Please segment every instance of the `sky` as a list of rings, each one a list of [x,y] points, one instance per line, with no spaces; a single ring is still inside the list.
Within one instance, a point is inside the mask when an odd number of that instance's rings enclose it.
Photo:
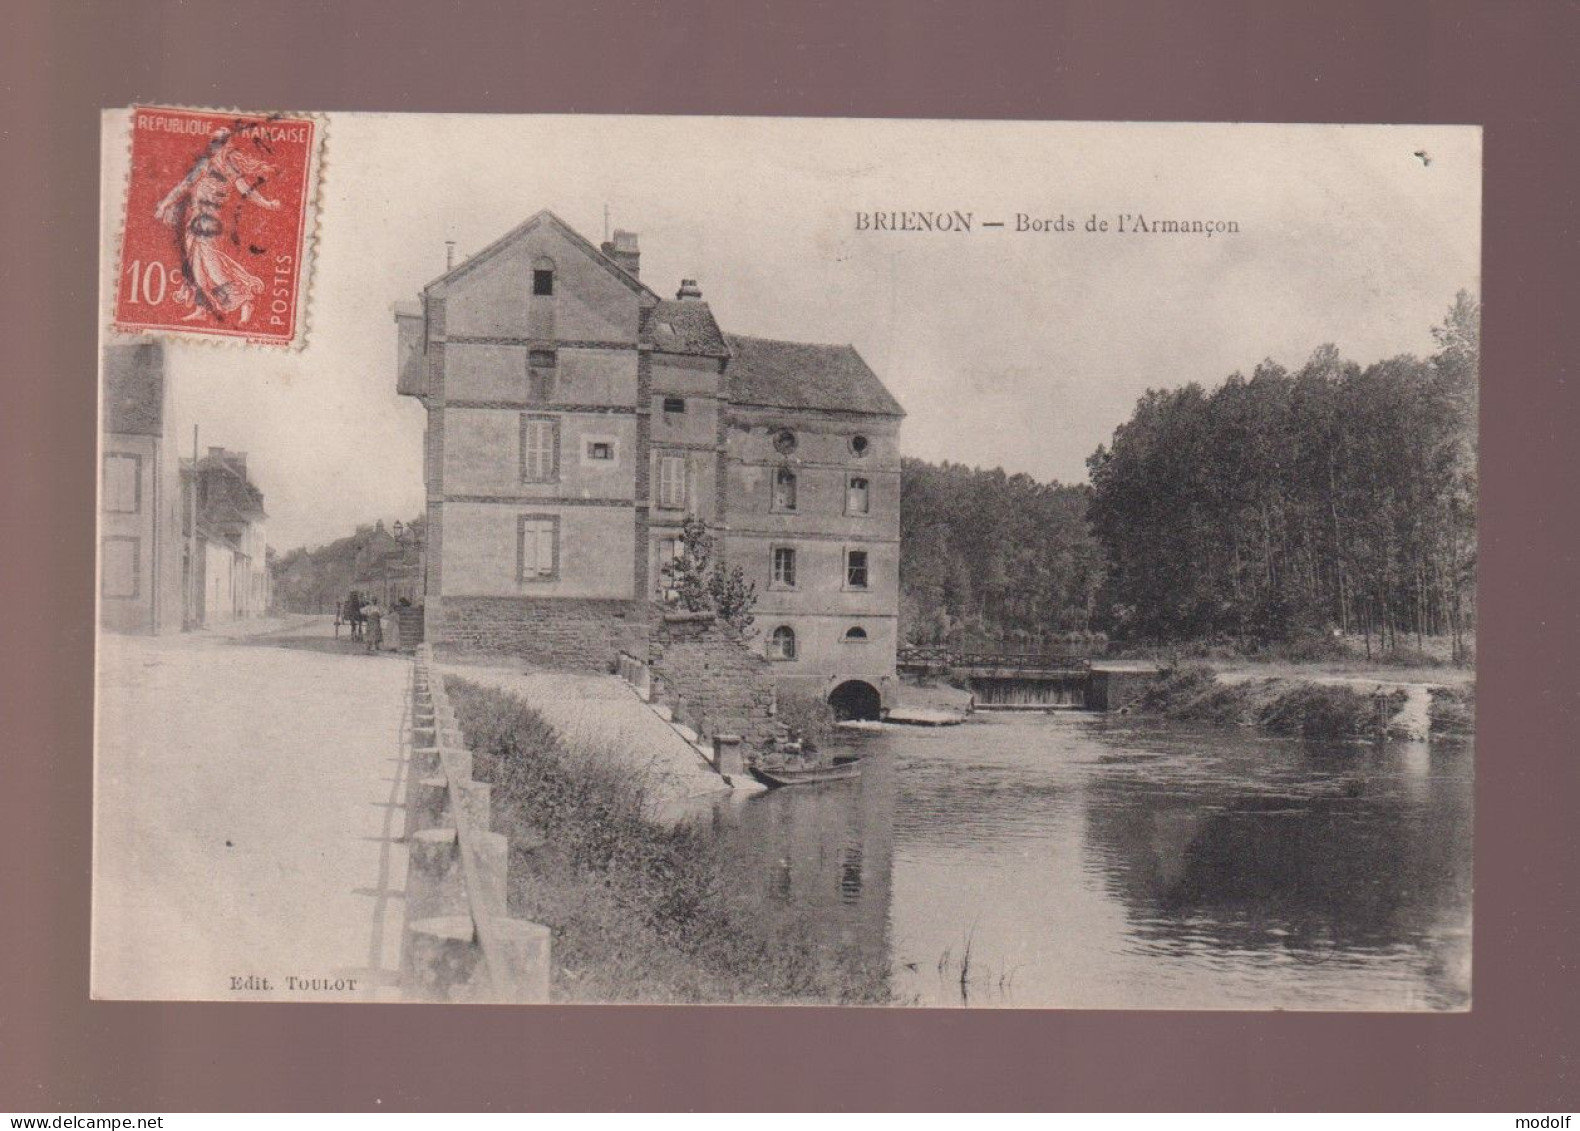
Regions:
[[[610,225],[639,233],[642,280],[665,298],[694,277],[726,332],[854,345],[905,408],[903,452],[1075,483],[1145,390],[1198,382],[1210,386],[1269,357],[1293,369],[1325,342],[1359,363],[1432,350],[1432,333],[1460,289],[1479,291],[1481,134],[1477,127],[1228,125],[328,113],[306,345],[296,352],[185,339],[166,346],[176,435],[248,452],[250,473],[266,497],[269,543],[280,550],[332,541],[365,522],[408,520],[422,510],[421,404],[395,394],[395,301],[410,301],[445,268],[446,240],[456,241],[458,262],[546,207],[597,244]],[[104,115],[102,325],[108,324],[129,137],[124,111]],[[858,212],[971,212],[970,234],[858,230]],[[1235,222],[1237,234],[1118,234],[1119,215]],[[1016,216],[1074,221],[1074,233],[1015,232]],[[1094,214],[1110,231],[1084,231]]]

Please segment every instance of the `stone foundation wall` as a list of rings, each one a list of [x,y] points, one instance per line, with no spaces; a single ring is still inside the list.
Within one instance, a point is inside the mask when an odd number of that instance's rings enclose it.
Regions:
[[[774,718],[774,686],[769,662],[708,613],[669,613],[654,616],[646,656],[654,681],[654,698],[670,707],[676,720],[692,728],[705,740],[718,735],[737,735],[750,748],[760,748],[771,738],[778,738],[781,730]]]
[[[442,648],[510,654],[542,667],[594,671],[611,671],[618,652],[623,649],[640,655],[645,647],[646,629],[641,605],[625,600],[445,596],[442,627],[437,630],[435,643]]]

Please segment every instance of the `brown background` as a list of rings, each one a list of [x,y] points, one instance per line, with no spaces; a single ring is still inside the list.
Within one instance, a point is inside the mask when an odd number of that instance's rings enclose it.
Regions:
[[[1577,1107],[1580,998],[1580,837],[1577,723],[1576,400],[1576,116],[1577,7],[1553,3],[779,3],[345,3],[76,2],[27,1],[10,9],[0,59],[7,110],[0,120],[0,281],[7,291],[6,394],[0,408],[1,613],[7,665],[0,683],[0,1110],[692,1107],[1426,1108],[1543,1111]],[[117,1004],[88,1001],[98,107],[142,101],[263,109],[638,112],[1012,118],[1485,123],[1484,390],[1475,1011],[1467,1016],[1409,1016],[606,1008],[558,1009]]]

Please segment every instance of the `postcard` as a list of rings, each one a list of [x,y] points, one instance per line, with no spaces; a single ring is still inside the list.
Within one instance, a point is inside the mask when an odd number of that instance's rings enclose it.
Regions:
[[[1471,1008],[1481,136],[1477,126],[1187,124],[394,114],[135,106],[103,114],[99,560],[92,988],[97,999],[770,1004],[980,1008],[1459,1011]]]

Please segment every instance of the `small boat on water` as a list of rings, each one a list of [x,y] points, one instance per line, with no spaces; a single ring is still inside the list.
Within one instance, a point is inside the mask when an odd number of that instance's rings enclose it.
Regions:
[[[771,788],[798,785],[804,785],[857,778],[860,774],[860,761],[856,758],[837,758],[830,761],[777,760],[772,762],[755,762],[749,768],[750,773],[758,780]]]

